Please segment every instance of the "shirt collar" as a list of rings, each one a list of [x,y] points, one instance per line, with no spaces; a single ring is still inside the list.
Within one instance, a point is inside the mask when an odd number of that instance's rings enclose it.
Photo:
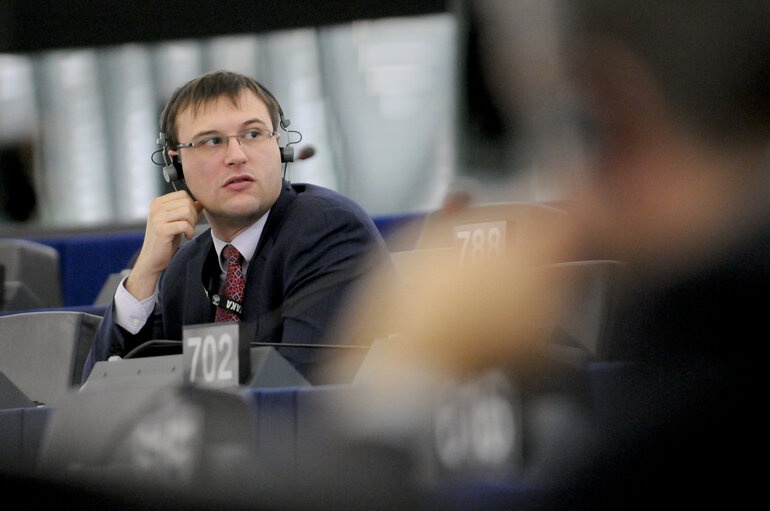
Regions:
[[[270,211],[268,210],[262,217],[249,227],[238,235],[229,243],[222,240],[216,236],[211,232],[212,239],[216,250],[220,266],[223,272],[227,271],[226,266],[221,257],[224,247],[229,244],[233,245],[242,255],[244,259],[242,264],[244,272],[254,255],[268,216]]]

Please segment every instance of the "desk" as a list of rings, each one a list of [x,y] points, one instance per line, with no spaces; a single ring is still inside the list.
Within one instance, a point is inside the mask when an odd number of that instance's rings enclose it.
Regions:
[[[311,387],[259,388],[238,389],[235,393],[244,398],[245,409],[255,411],[254,431],[249,430],[240,436],[254,442],[256,466],[269,476],[249,483],[247,488],[234,487],[227,491],[259,495],[269,491],[283,503],[299,499],[298,505],[309,503],[301,499],[319,498],[323,509],[334,509],[334,503],[344,506],[352,501],[362,504],[367,502],[392,503],[395,508],[414,499],[430,508],[475,509],[507,509],[511,503],[520,503],[524,508],[549,496],[537,486],[516,478],[499,481],[453,479],[429,481],[427,486],[415,485],[416,448],[430,450],[427,438],[411,438],[409,446],[387,445],[378,438],[357,438],[346,429],[348,425],[334,407],[343,403],[349,404],[364,387],[344,384]],[[30,469],[40,453],[47,423],[55,411],[50,407],[0,410],[0,469]],[[589,368],[593,399],[599,402],[611,395],[610,388],[623,373],[623,364],[598,364]],[[103,431],[93,426],[89,429],[108,436],[117,451],[126,432]],[[79,449],[88,448],[91,438],[75,443]],[[125,475],[127,467],[117,464],[115,471]],[[92,469],[101,474],[105,468],[99,466]],[[225,490],[222,498],[230,498]],[[102,427],[104,422],[94,419]]]
[[[34,468],[44,433],[45,424],[52,410],[51,406],[41,406],[41,407],[0,410],[0,469],[28,471]]]

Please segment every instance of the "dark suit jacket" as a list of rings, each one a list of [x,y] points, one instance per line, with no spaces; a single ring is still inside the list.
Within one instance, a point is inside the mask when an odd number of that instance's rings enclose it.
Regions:
[[[382,255],[387,256],[387,248],[371,218],[362,208],[351,200],[333,191],[309,184],[285,184],[270,212],[257,248],[248,268],[242,321],[256,324],[255,342],[315,343],[326,342],[325,336],[348,292]],[[156,339],[181,339],[183,325],[214,322],[215,308],[207,297],[202,276],[203,268],[217,263],[211,235],[208,230],[181,246],[162,275],[159,284],[159,298],[152,317],[137,335],[132,335],[114,323],[112,304],[107,309],[84,368],[83,381],[87,378],[94,364],[113,355],[122,356],[146,341]],[[279,351],[305,375],[318,357],[317,349],[283,348]],[[347,339],[331,339],[327,342],[346,343]],[[219,275],[218,267],[212,273]]]

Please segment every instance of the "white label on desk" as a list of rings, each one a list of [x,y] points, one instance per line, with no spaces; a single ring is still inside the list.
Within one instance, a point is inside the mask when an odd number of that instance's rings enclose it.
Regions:
[[[454,227],[455,240],[459,248],[461,265],[468,263],[477,264],[482,264],[495,257],[502,255],[506,240],[506,221],[495,221],[470,224],[458,225]]]
[[[183,342],[184,382],[193,383],[208,387],[219,388],[237,386],[239,382],[239,323],[209,323],[208,324],[189,326],[184,327]]]

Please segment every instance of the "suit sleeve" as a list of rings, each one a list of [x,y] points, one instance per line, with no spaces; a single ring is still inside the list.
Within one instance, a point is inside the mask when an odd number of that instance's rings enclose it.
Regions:
[[[93,345],[88,355],[83,372],[84,383],[96,362],[106,360],[113,355],[123,356],[145,342],[155,339],[181,339],[181,328],[183,307],[186,300],[184,296],[188,289],[184,284],[186,278],[187,262],[199,253],[206,254],[206,248],[198,250],[199,244],[191,242],[182,245],[167,268],[161,275],[158,287],[158,297],[152,313],[140,331],[133,335],[115,323],[114,300],[107,309],[96,333]],[[169,329],[168,324],[172,324],[175,328]],[[208,235],[203,240],[210,240]]]
[[[137,334],[133,335],[115,323],[114,316],[114,300],[106,310],[95,336],[93,345],[87,357],[83,372],[82,380],[84,384],[96,362],[107,360],[110,356],[117,355],[121,357],[137,346],[155,337],[154,328],[156,324],[157,310],[153,313],[144,326]]]

